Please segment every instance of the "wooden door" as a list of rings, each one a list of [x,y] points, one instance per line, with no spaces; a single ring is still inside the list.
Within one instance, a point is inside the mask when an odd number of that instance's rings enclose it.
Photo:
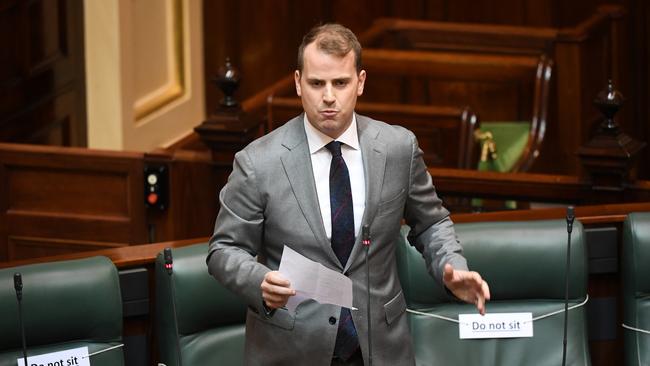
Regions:
[[[83,2],[75,0],[5,0],[0,3],[0,78],[0,141],[65,146],[86,146],[85,93],[83,53]]]

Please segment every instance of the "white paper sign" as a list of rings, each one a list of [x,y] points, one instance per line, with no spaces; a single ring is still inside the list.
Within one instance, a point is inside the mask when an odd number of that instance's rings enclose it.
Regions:
[[[88,347],[77,348],[34,356],[27,356],[28,366],[90,366],[88,355]],[[22,357],[17,359],[17,366],[24,366],[24,360]]]
[[[459,314],[459,335],[460,339],[508,338],[533,337],[533,328],[532,313],[489,313],[482,316],[479,314]]]

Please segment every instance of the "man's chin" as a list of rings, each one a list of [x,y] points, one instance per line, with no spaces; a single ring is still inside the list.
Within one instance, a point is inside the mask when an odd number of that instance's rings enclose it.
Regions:
[[[339,136],[343,131],[343,127],[341,123],[335,120],[323,120],[325,121],[320,121],[318,129],[323,133],[331,137],[335,138]]]

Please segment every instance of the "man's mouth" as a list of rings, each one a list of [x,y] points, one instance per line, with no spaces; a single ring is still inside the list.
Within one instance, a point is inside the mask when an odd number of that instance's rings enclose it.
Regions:
[[[327,118],[331,118],[335,117],[338,113],[338,111],[336,110],[326,109],[328,110],[321,110],[320,113],[323,117]]]

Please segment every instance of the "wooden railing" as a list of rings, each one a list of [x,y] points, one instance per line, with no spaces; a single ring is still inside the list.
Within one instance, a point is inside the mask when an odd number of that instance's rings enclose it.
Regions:
[[[582,205],[601,203],[650,202],[650,181],[642,181],[638,180],[630,183],[618,190],[610,190],[606,191],[594,190],[590,181],[584,178],[573,176],[540,174],[520,173],[479,172],[454,169],[428,168],[438,191],[444,196],[485,198],[507,200],[518,200],[531,202],[560,203]]]

